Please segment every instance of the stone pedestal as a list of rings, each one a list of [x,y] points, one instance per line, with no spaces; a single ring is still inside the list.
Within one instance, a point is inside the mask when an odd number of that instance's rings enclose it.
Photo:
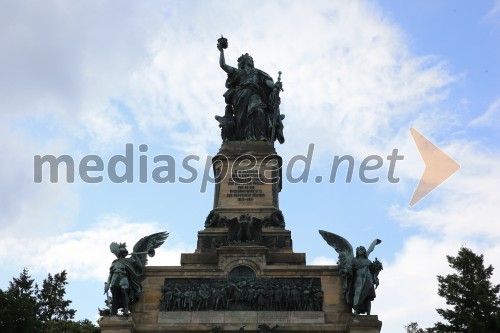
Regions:
[[[370,315],[365,316],[352,316],[348,322],[348,326],[347,333],[379,333],[381,329],[382,323],[378,320],[378,316]]]
[[[248,214],[262,219],[274,212],[279,211],[279,200],[278,195],[281,190],[281,173],[282,159],[276,152],[273,145],[267,142],[247,142],[229,141],[224,144],[217,155],[213,159],[214,174],[216,178],[214,201],[214,209],[220,216],[229,218],[238,217],[242,214]]]
[[[136,333],[134,321],[132,317],[120,316],[106,316],[101,318],[98,322],[101,329],[101,333]]]
[[[365,333],[380,332],[381,323],[376,316],[352,316],[350,307],[344,304],[342,293],[342,279],[337,266],[316,266],[306,265],[305,253],[294,253],[291,232],[285,229],[285,222],[279,207],[279,193],[281,189],[281,159],[276,153],[272,144],[265,142],[226,142],[214,158],[214,172],[218,176],[214,198],[214,208],[205,221],[205,229],[198,232],[198,239],[196,252],[181,254],[181,266],[146,267],[143,283],[144,292],[139,301],[131,307],[131,317],[105,317],[99,322],[102,332],[110,333],[193,332],[208,332],[219,325],[223,332],[237,332],[245,324],[245,332],[258,332],[258,324],[280,325],[274,332],[308,332]]]

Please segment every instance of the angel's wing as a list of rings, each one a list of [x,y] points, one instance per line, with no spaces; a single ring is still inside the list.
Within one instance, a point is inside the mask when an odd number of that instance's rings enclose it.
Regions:
[[[328,244],[335,249],[339,256],[338,264],[343,275],[352,275],[352,263],[354,256],[352,245],[348,241],[342,237],[336,234],[331,233],[323,230],[319,230],[319,232]]]
[[[134,253],[142,253],[146,252],[152,258],[155,254],[155,249],[161,246],[165,241],[168,237],[169,233],[165,231],[161,232],[158,232],[142,238],[134,245],[133,250]],[[147,258],[145,254],[143,254],[144,264],[148,263],[147,262]]]
[[[340,236],[323,230],[319,230],[319,232],[327,243],[336,250],[336,252],[340,254],[346,252],[353,254],[353,249],[351,245],[347,240]]]

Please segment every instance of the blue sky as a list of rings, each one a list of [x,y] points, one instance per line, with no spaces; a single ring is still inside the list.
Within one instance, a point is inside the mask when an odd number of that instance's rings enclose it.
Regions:
[[[499,182],[500,74],[500,1],[432,1],[285,1],[257,2],[251,14],[245,2],[203,1],[161,1],[39,2],[26,0],[0,3],[0,134],[3,144],[3,161],[0,165],[0,289],[26,266],[40,282],[48,272],[68,271],[68,293],[79,318],[95,318],[97,306],[103,306],[102,288],[113,256],[107,248],[113,240],[132,244],[143,235],[166,229],[171,235],[150,265],[178,265],[180,252],[194,252],[196,236],[213,204],[213,186],[201,194],[201,176],[193,184],[159,184],[153,183],[113,184],[105,174],[103,183],[33,183],[33,155],[70,155],[77,161],[88,154],[97,154],[107,161],[111,155],[124,154],[126,143],[133,143],[137,159],[139,144],[147,144],[150,166],[155,155],[170,154],[178,161],[190,154],[201,156],[196,168],[202,173],[206,157],[219,151],[220,137],[214,115],[223,114],[225,73],[219,68],[216,41],[222,33],[230,40],[225,59],[233,66],[241,53],[252,53],[256,66],[275,78],[280,70],[285,91],[282,95],[286,143],[276,147],[286,163],[296,154],[306,155],[309,143],[316,145],[308,183],[284,183],[279,202],[292,235],[296,252],[306,252],[308,264],[335,263],[337,254],[322,241],[316,230],[324,229],[344,236],[355,245],[367,245],[376,237],[384,241],[373,253],[385,264],[373,310],[383,322],[383,332],[404,332],[404,325],[416,320],[425,328],[439,320],[434,308],[446,306],[437,295],[437,274],[449,273],[445,254],[455,255],[462,244],[485,256],[486,263],[500,268]],[[407,205],[425,167],[408,130],[414,127],[461,164],[461,170],[412,208]],[[377,184],[363,184],[355,176],[353,182],[314,183],[316,175],[328,179],[334,155],[353,155],[357,163],[370,154],[390,155],[394,148],[405,156],[394,172],[402,180],[395,185],[386,180],[388,163],[373,175],[382,178]],[[500,274],[495,271],[494,282],[500,283]],[[186,176],[178,163],[178,176]]]

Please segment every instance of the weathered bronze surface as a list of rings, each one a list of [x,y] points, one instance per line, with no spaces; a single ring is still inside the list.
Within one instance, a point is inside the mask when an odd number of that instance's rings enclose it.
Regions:
[[[362,246],[356,247],[356,254],[354,257],[353,249],[351,245],[347,240],[340,236],[323,230],[318,231],[328,244],[333,247],[339,255],[339,265],[340,271],[344,279],[343,288],[343,295],[345,303],[351,306],[354,311],[354,315],[365,313],[370,316],[371,306],[371,302],[376,298],[375,290],[379,283],[378,274],[384,268],[377,258],[373,262],[368,259],[369,254],[374,250],[375,246],[381,243],[381,239],[375,239],[367,250]]]
[[[128,315],[130,305],[138,300],[140,295],[143,291],[141,280],[147,261],[147,256],[153,257],[155,254],[155,249],[162,245],[168,236],[168,232],[160,232],[141,238],[134,246],[130,257],[125,243],[116,243],[114,242],[110,244],[110,251],[117,256],[111,265],[108,279],[105,285],[105,294],[111,289],[111,297],[108,295],[106,302],[110,308],[111,315],[117,315],[120,308],[124,315]]]
[[[226,38],[220,37],[217,46],[220,52],[219,62],[221,67],[228,75],[226,82],[227,90],[224,94],[226,104],[224,116],[215,116],[219,124],[223,141],[266,141],[273,142],[277,140],[282,144],[284,140],[282,119],[286,116],[280,114],[280,91],[283,91],[280,71],[276,84],[268,74],[254,67],[253,58],[247,53],[239,57],[237,68],[227,65],[225,61],[224,50],[229,46]]]
[[[243,274],[229,274],[227,279],[202,278],[196,279],[165,279],[160,306],[160,311],[206,311],[210,310],[243,311],[322,311],[323,293],[321,289],[321,282],[319,278],[256,278],[254,271]],[[240,266],[239,268],[245,268],[250,271],[248,267]]]

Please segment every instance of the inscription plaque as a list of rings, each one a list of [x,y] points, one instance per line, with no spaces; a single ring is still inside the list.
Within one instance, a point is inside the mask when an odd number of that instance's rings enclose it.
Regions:
[[[279,162],[275,157],[263,157],[260,159],[250,155],[246,155],[235,160],[225,158],[220,158],[214,166],[214,172],[216,172],[217,185],[216,194],[216,207],[222,208],[225,207],[277,206],[277,191],[280,173],[278,172]]]

